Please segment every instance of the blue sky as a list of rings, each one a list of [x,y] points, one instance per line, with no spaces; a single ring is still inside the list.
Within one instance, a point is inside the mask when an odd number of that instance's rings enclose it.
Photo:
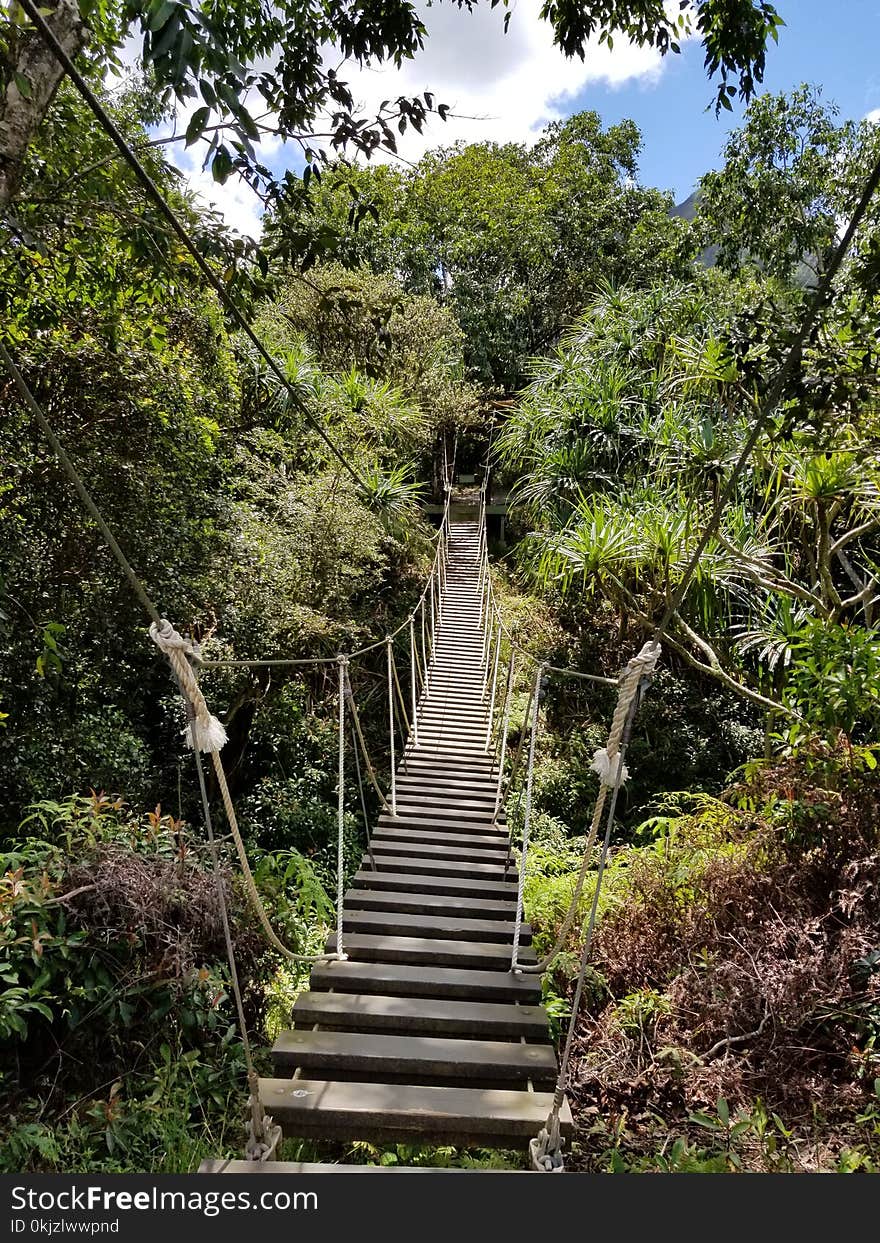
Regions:
[[[678,200],[688,195],[703,172],[718,166],[726,132],[742,120],[742,105],[734,104],[734,113],[715,118],[714,110],[704,111],[712,93],[703,70],[701,47],[692,44],[684,48],[681,56],[668,57],[662,73],[654,80],[632,80],[614,88],[602,83],[589,84],[574,101],[566,101],[566,111],[593,107],[609,122],[629,117],[639,125],[645,140],[640,172],[645,183],[673,190]],[[805,81],[821,84],[827,97],[839,104],[842,116],[858,119],[880,107],[880,0],[787,0],[777,0],[777,7],[788,25],[780,31],[779,44],[770,48],[763,90],[787,91]]]
[[[428,148],[457,141],[534,141],[547,121],[589,108],[597,110],[608,124],[629,116],[643,132],[642,182],[672,191],[679,202],[691,192],[703,172],[718,166],[727,131],[741,120],[742,105],[716,119],[711,104],[714,94],[703,69],[701,48],[696,41],[685,43],[682,54],[660,58],[653,50],[636,48],[617,38],[610,53],[605,46],[589,50],[585,62],[566,60],[553,45],[550,26],[539,18],[540,0],[511,0],[509,33],[503,34],[504,6],[491,9],[485,0],[470,14],[448,1],[428,7],[426,0],[416,0],[429,31],[425,49],[401,69],[342,67],[339,75],[347,80],[369,116],[383,99],[430,90],[453,110],[446,124],[436,120],[422,137],[410,132],[399,144],[402,157],[416,161]],[[843,116],[858,119],[880,107],[880,0],[775,0],[787,24],[780,32],[779,44],[769,50],[764,90],[789,90],[804,81],[821,84],[827,97],[838,102]],[[200,167],[201,153],[195,148],[173,154],[196,190],[222,211],[231,225],[254,235],[260,231],[259,205],[246,185],[232,178],[221,190]],[[302,166],[296,148],[264,143],[263,157],[275,171]]]

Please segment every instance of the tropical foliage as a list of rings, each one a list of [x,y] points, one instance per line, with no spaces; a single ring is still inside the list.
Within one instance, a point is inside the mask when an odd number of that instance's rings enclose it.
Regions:
[[[334,915],[337,654],[384,636],[417,598],[433,551],[423,503],[440,496],[440,471],[456,443],[459,474],[475,474],[492,442],[492,482],[508,501],[506,539],[495,542],[497,597],[525,650],[556,665],[539,698],[526,904],[539,945],[551,945],[571,900],[597,786],[591,756],[605,741],[614,690],[559,675],[562,666],[609,675],[663,622],[664,662],[636,717],[598,920],[586,1008],[576,1019],[577,1162],[590,1169],[877,1169],[878,1159],[877,755],[880,750],[880,422],[878,418],[878,218],[872,205],[760,437],[749,439],[878,148],[875,128],[839,121],[815,89],[756,99],[700,192],[693,226],[670,214],[670,196],[638,183],[639,130],[586,112],[548,126],[535,143],[437,148],[413,168],[347,165],[341,151],[395,145],[391,127],[445,111],[432,97],[391,101],[380,119],[356,119],[348,89],[313,52],[328,39],[367,61],[408,56],[425,36],[416,9],[319,4],[291,25],[286,8],[76,5],[44,5],[121,130],[276,363],[283,382],[203,283],[188,251],[142,194],[76,91],[35,62],[33,83],[18,68],[38,45],[16,8],[0,28],[0,125],[18,124],[19,149],[0,150],[0,333],[159,608],[202,644],[202,688],[229,733],[224,755],[259,894],[287,942],[307,951],[322,944]],[[242,1145],[243,1050],[231,1001],[220,906],[227,906],[256,1046],[279,1027],[302,981],[256,935],[228,840],[211,860],[176,693],[123,578],[5,374],[0,429],[0,942],[0,1103],[11,1122],[0,1152],[4,1169],[179,1169]],[[545,5],[560,45],[577,54],[589,37],[623,33],[668,52],[694,22],[724,103],[753,92],[780,19],[769,3],[694,4],[670,17],[666,4]],[[259,248],[194,201],[164,152],[180,105],[191,109],[180,139],[201,146],[218,180],[241,174],[263,195],[269,212]],[[386,764],[383,652],[351,674],[368,746],[380,771]],[[514,683],[508,754],[511,829],[523,829],[522,757],[533,668],[523,658]],[[563,1032],[584,927],[579,921],[544,981],[548,1014]],[[362,1146],[358,1159],[503,1167],[507,1155]],[[346,863],[355,867],[376,800],[350,779],[341,806]],[[265,130],[302,142],[306,173],[278,178],[259,161]],[[110,89],[104,75],[133,31],[144,40],[144,76]],[[309,136],[316,112],[336,104],[329,158]],[[742,471],[710,539],[699,540],[746,448]],[[326,657],[326,667],[247,666],[265,657]]]

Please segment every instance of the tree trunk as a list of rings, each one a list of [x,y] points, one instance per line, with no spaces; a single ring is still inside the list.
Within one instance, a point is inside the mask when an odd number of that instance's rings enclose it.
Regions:
[[[0,58],[0,206],[7,206],[15,197],[19,188],[24,160],[29,146],[52,101],[64,72],[53,51],[47,47],[37,31],[12,27],[9,32],[9,45]],[[74,57],[86,44],[87,28],[80,15],[77,0],[43,0],[42,9],[52,8],[45,20],[68,55]],[[7,12],[16,10],[12,3]]]

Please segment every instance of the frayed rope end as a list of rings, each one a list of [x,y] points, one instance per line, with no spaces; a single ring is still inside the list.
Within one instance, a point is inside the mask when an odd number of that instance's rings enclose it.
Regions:
[[[594,753],[591,769],[598,775],[601,783],[606,786],[611,787],[615,785],[617,770],[618,758],[617,754],[613,759],[609,756],[606,748],[601,748]],[[624,763],[621,768],[620,779],[621,783],[625,783],[629,776],[628,767]]]
[[[211,714],[204,720],[196,719],[183,730],[187,745],[191,749],[197,749],[202,753],[219,752],[227,741],[227,733],[220,720]]]

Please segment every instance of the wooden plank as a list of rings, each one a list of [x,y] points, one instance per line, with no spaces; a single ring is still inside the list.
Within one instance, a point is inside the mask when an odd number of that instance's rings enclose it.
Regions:
[[[355,932],[366,932],[387,935],[427,937],[466,941],[479,941],[512,945],[513,923],[451,913],[442,915],[402,913],[387,909],[375,910],[349,909],[345,913],[344,927]],[[522,927],[521,940],[523,944],[531,944],[531,927],[525,923]]]
[[[500,821],[493,827],[490,816],[487,812],[482,818],[472,820],[453,814],[448,818],[439,813],[420,815],[414,815],[408,807],[399,804],[397,817],[383,814],[381,818],[382,824],[388,827],[418,829],[433,828],[440,832],[456,832],[460,834],[476,833],[478,835],[499,831],[507,837],[506,826]]]
[[[494,848],[449,844],[439,841],[436,845],[429,841],[415,841],[410,838],[403,841],[384,835],[376,835],[372,840],[371,847],[374,855],[380,853],[384,856],[399,856],[440,861],[467,861],[473,859],[485,864],[497,864],[502,867],[509,853],[504,847]]]
[[[385,828],[377,829],[371,840],[376,847],[382,842],[388,845],[404,846],[408,843],[422,847],[428,845],[460,849],[464,846],[469,852],[467,857],[475,857],[485,862],[504,861],[510,852],[509,841],[505,835],[493,839],[469,842],[464,834],[447,833],[429,826],[422,830],[414,828],[401,829]],[[482,839],[483,835],[474,834],[475,838]]]
[[[490,832],[458,833],[446,830],[436,830],[430,827],[399,827],[392,817],[373,831],[372,840],[379,838],[397,842],[430,842],[437,845],[453,846],[466,845],[478,850],[482,849],[506,852],[509,848],[509,838],[507,833],[499,830]]]
[[[515,916],[515,901],[457,895],[431,894],[420,892],[399,892],[392,890],[363,889],[350,889],[345,896],[346,910],[377,910],[416,914],[457,915],[484,920],[512,921]]]
[[[516,1001],[531,1005],[539,1003],[541,996],[540,976],[516,974],[509,971],[480,970],[381,962],[360,962],[348,960],[314,964],[310,978],[312,988],[362,994],[396,995],[438,999],[443,998],[469,999],[483,1001]]]
[[[438,859],[423,858],[412,855],[400,856],[386,853],[378,845],[372,849],[372,858],[375,862],[377,869],[416,874],[457,877],[476,876],[499,883],[504,883],[505,875],[503,866],[456,860],[443,861]],[[365,855],[362,862],[362,869],[368,868],[371,863],[370,855]],[[515,869],[511,867],[509,874],[515,878]]]
[[[447,819],[451,818],[477,822],[491,820],[494,803],[494,798],[474,799],[465,798],[457,795],[451,798],[422,787],[419,791],[409,785],[398,789],[397,801],[399,817],[406,818],[415,816]]]
[[[410,1033],[404,1036],[391,1034],[298,1029],[281,1031],[272,1047],[273,1066],[279,1077],[300,1067],[308,1077],[322,1077],[315,1072],[342,1071],[369,1076],[410,1074],[414,1076],[490,1080],[555,1081],[557,1067],[555,1053],[551,1045],[476,1039],[454,1039]]]
[[[408,745],[405,751],[404,758],[408,770],[416,774],[427,770],[436,775],[446,774],[466,779],[470,776],[476,775],[486,780],[491,780],[493,772],[493,762],[491,757],[484,752],[475,756],[463,757],[455,749],[439,751],[429,748],[420,742],[420,746]]]
[[[351,933],[344,936],[345,951],[353,960],[460,967],[495,968],[502,971],[510,968],[511,946],[480,942],[462,942],[437,938],[359,933]],[[336,946],[335,934],[331,934],[326,943],[326,952],[335,952]],[[535,960],[529,952],[523,951],[519,955],[524,964]]]
[[[469,875],[443,877],[410,873],[405,870],[372,870],[367,859],[363,868],[353,877],[353,884],[359,888],[377,891],[411,892],[440,895],[448,895],[452,897],[469,896],[515,901],[517,892],[515,879],[500,882],[484,878],[474,878]]]
[[[401,1034],[408,1032],[428,1034],[547,1040],[548,1016],[542,1006],[392,996],[336,993],[308,990],[298,996],[292,1010],[291,1020],[297,1027],[319,1025],[326,1027],[381,1031],[386,1030]]]
[[[526,1146],[545,1123],[553,1102],[552,1093],[509,1090],[282,1079],[260,1079],[260,1098],[266,1110],[290,1136],[332,1138],[345,1140],[382,1138],[395,1141],[442,1142],[464,1145],[468,1144]],[[572,1134],[571,1116],[566,1104],[561,1115],[561,1132],[566,1138]]]
[[[479,778],[474,775],[463,772],[458,776],[450,776],[441,771],[428,770],[424,768],[404,772],[399,767],[397,777],[398,789],[420,789],[430,793],[440,792],[452,798],[464,793],[473,798],[494,803],[497,785],[497,778]]]

